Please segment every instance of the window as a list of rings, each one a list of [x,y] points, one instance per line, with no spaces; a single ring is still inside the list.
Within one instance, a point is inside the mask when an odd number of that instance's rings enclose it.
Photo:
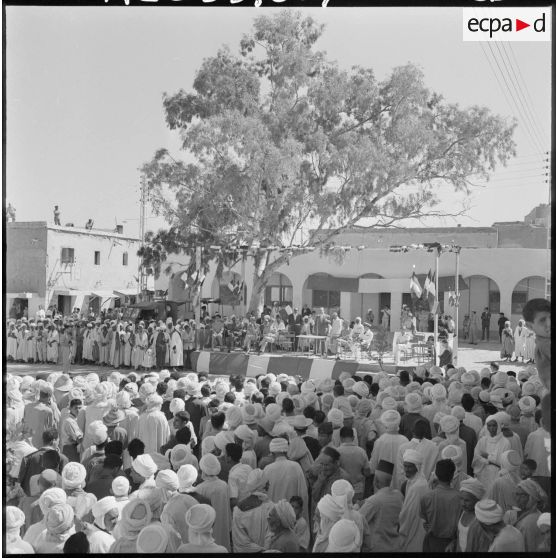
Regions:
[[[500,312],[500,292],[491,290],[489,292],[489,305],[488,303],[489,310],[492,314],[496,314]]]
[[[514,291],[512,294],[512,303],[511,314],[522,314],[523,307],[526,303],[528,298],[528,291]]]
[[[95,251],[94,254],[94,265],[100,265],[100,251]]]
[[[122,261],[122,265],[124,266],[128,266],[128,253],[126,252],[123,253]]]
[[[277,302],[281,305],[292,305],[292,287],[288,286],[268,286],[265,290],[264,303],[268,306],[272,306],[273,302]]]
[[[334,308],[336,309],[340,307],[340,291],[335,291],[313,290],[312,293],[312,307],[317,308],[323,307],[327,309]]]
[[[60,259],[61,263],[74,263],[74,249],[72,248],[62,248],[61,250],[61,254]]]

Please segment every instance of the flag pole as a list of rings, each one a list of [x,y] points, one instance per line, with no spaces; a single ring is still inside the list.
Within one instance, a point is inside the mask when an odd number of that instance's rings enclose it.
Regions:
[[[455,323],[454,342],[453,346],[454,358],[456,365],[458,362],[458,349],[459,343],[458,339],[459,329],[458,321],[459,315],[459,303],[460,299],[459,292],[459,265],[460,247],[456,247],[456,251],[455,253],[456,257],[455,272],[455,291],[456,295],[455,310]]]
[[[436,258],[435,261],[435,299],[434,303],[435,307],[434,324],[434,344],[433,348],[434,360],[434,366],[438,366],[437,356],[438,358],[438,277],[439,265],[440,247],[439,245],[435,247]]]

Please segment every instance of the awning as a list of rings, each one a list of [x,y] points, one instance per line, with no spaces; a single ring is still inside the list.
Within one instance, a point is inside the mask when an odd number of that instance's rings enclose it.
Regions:
[[[455,275],[448,276],[440,276],[438,279],[438,288],[439,292],[444,292],[455,291]],[[459,275],[459,291],[470,289],[467,284],[461,275]],[[422,287],[424,284],[424,282],[427,276],[426,274],[422,275],[417,274],[417,277]]]
[[[20,298],[29,299],[34,297],[32,296],[38,296],[38,293],[26,292],[23,292],[19,293],[6,293],[6,298]]]
[[[94,296],[102,299],[117,298],[119,296],[113,293],[115,292],[111,291],[107,291],[95,290],[90,293],[89,292],[90,296]]]
[[[315,290],[351,292],[358,292],[359,284],[359,278],[337,277],[326,274],[315,274],[309,276],[307,280],[307,288],[311,290]]]
[[[115,289],[114,292],[117,296],[134,296],[138,295],[138,290],[134,288],[130,289]]]
[[[90,291],[85,291],[79,290],[69,289],[65,288],[67,289],[55,289],[52,294],[63,296],[70,296],[74,297],[81,296],[86,296],[90,294]]]

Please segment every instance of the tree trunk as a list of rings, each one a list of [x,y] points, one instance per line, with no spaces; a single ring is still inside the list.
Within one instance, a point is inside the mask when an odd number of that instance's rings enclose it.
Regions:
[[[253,279],[253,284],[249,306],[248,313],[253,312],[258,318],[263,310],[266,281],[263,276],[258,277],[257,273],[255,271]]]

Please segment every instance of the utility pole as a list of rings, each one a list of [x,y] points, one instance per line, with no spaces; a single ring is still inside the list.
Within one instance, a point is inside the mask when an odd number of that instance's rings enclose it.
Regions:
[[[140,245],[142,249],[144,248],[145,238],[145,210],[147,199],[147,191],[145,179],[146,178],[142,177],[140,191],[140,219],[139,223]],[[142,261],[140,261],[138,290],[140,298],[144,295],[147,289],[147,275],[145,272],[145,268]]]
[[[550,224],[552,216],[552,190],[549,172],[546,173],[546,179],[545,181],[548,185],[548,192],[549,218],[546,224],[547,232],[547,272],[545,284],[545,299],[550,300],[552,296],[552,257],[551,253],[552,247],[552,233]],[[547,158],[544,160],[547,164],[545,168],[549,171],[549,157],[550,153],[546,151]]]

